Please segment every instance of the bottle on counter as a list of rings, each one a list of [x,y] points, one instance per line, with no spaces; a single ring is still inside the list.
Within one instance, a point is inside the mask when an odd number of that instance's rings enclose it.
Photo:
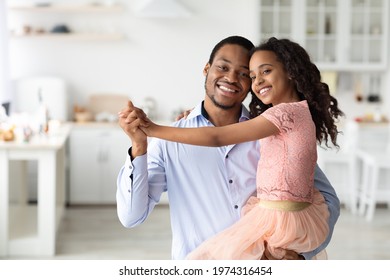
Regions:
[[[42,93],[42,89],[40,88],[38,89],[39,109],[38,113],[39,129],[39,134],[47,134],[49,129],[49,114],[48,109],[46,105],[43,101]]]
[[[331,20],[330,16],[327,16],[325,20],[325,34],[331,34],[332,30],[331,25]]]

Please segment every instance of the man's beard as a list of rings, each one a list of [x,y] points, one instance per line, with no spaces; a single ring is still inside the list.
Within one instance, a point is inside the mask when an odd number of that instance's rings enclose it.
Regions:
[[[215,106],[219,108],[224,110],[228,110],[234,108],[234,104],[232,105],[225,105],[218,102],[213,95],[209,94],[207,90],[207,74],[206,77],[204,85],[205,91],[207,96],[208,96]]]

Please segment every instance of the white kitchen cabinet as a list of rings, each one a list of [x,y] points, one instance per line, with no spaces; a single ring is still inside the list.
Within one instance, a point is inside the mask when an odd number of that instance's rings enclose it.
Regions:
[[[272,36],[279,38],[289,38],[301,44],[308,52],[320,70],[345,71],[381,71],[387,69],[388,31],[389,4],[387,0],[345,0],[341,1],[333,0],[260,0],[259,23],[260,40],[262,41]]]
[[[70,177],[69,204],[115,204],[116,184],[117,176],[121,167],[125,162],[127,151],[131,144],[130,140],[120,127],[115,124],[84,124],[78,124],[73,127],[70,137]]]

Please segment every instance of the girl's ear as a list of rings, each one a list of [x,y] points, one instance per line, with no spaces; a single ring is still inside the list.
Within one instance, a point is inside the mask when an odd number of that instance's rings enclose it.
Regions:
[[[204,76],[206,76],[207,75],[209,70],[211,66],[209,63],[207,63],[204,68],[203,71]]]

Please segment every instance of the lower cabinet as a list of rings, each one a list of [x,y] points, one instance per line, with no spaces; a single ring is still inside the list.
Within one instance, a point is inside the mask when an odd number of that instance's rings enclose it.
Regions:
[[[69,170],[70,174],[69,201],[70,204],[115,204],[116,186],[116,182],[117,176],[121,167],[125,161],[128,149],[131,145],[131,140],[123,131],[120,127],[114,124],[101,125],[97,124],[89,125],[78,124],[73,127],[70,137],[69,146],[70,144],[70,161]]]

